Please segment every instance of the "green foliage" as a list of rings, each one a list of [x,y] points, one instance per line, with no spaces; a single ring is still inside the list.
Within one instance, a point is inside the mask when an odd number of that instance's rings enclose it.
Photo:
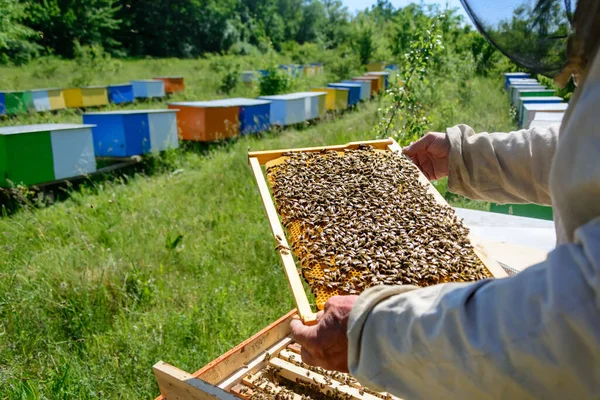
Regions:
[[[228,95],[233,92],[238,85],[240,80],[241,69],[241,65],[236,59],[229,57],[216,57],[211,61],[210,66],[211,70],[215,71],[220,78],[219,92]]]
[[[110,76],[118,72],[122,65],[121,61],[113,59],[100,45],[82,46],[77,42],[75,42],[74,53],[76,62],[78,66],[73,77],[68,85],[77,87],[89,85],[99,77]]]
[[[375,28],[373,23],[365,17],[358,20],[358,31],[354,40],[358,53],[361,65],[367,65],[371,61],[373,61],[373,57],[376,49],[374,38],[374,34]]]
[[[291,79],[287,73],[280,69],[274,66],[272,66],[266,69],[266,74],[259,77],[259,92],[261,96],[268,95],[273,95],[285,93],[289,91],[292,84]]]
[[[0,0],[0,64],[5,64],[11,61],[17,64],[24,64],[37,54],[39,47],[30,41],[35,37],[35,32],[31,29],[22,24],[25,17],[25,6],[16,0]]]

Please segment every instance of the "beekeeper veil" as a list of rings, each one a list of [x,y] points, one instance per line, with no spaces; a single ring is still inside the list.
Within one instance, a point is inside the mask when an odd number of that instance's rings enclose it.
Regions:
[[[480,32],[504,54],[516,63],[543,75],[556,78],[557,83],[564,85],[571,75],[579,76],[593,56],[598,44],[600,0],[462,0],[461,1],[467,12]]]

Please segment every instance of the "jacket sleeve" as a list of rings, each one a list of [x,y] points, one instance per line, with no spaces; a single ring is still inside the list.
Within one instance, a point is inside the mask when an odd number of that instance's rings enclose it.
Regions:
[[[551,253],[545,262],[529,268],[514,277],[470,283],[450,283],[420,289],[398,286],[382,286],[369,289],[360,296],[351,313],[348,328],[350,372],[365,386],[409,399],[473,399],[504,398],[509,399],[596,398],[600,390],[600,246],[600,217],[577,229],[575,243],[561,245]]]
[[[469,198],[504,203],[534,203],[550,205],[549,172],[557,145],[559,124],[555,124],[546,129],[535,128],[507,133],[476,133],[468,125],[459,125],[447,129],[450,145],[448,186],[451,191]]]

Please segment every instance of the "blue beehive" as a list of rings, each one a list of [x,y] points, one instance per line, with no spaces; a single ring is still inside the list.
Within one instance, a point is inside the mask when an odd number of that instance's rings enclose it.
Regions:
[[[135,98],[156,98],[165,97],[165,92],[164,81],[160,80],[148,79],[146,80],[135,80],[131,81],[133,89],[133,93]]]
[[[330,83],[327,87],[347,89],[349,90],[348,97],[348,106],[353,106],[359,103],[361,99],[361,95],[362,85],[357,83]]]
[[[518,116],[520,122],[524,112],[524,104],[550,104],[561,103],[565,100],[563,98],[556,96],[546,96],[544,97],[520,97],[518,103],[516,104],[518,111]]]
[[[107,87],[107,91],[109,102],[115,104],[119,104],[126,103],[134,101],[134,97],[133,86],[132,84],[125,83],[123,84],[119,84],[111,85]]]
[[[519,72],[514,72],[510,73],[504,73],[505,79],[505,89],[508,89],[509,84],[509,80],[512,78],[528,78],[531,76],[527,73]]]
[[[285,126],[300,123],[306,121],[306,98],[307,96],[301,93],[291,93],[291,94],[264,96],[259,97],[260,99],[269,100],[271,101],[270,119],[271,125],[280,125]]]
[[[389,72],[381,71],[375,71],[371,72],[367,72],[366,75],[377,76],[383,76],[384,78],[384,83],[385,89],[387,89],[389,85],[389,77],[390,73]]]
[[[6,114],[5,96],[4,93],[0,92],[0,115],[2,115]]]
[[[262,132],[270,129],[270,123],[271,101],[265,100],[245,98],[233,98],[231,99],[217,100],[212,102],[224,106],[239,107],[240,134],[243,135]]]
[[[126,157],[161,151],[171,148],[178,148],[176,110],[123,110],[118,111],[87,113],[82,116],[86,124],[93,124],[97,126],[92,129],[94,144],[95,156],[116,157]]]
[[[371,89],[372,82],[368,80],[361,81],[357,80],[344,80],[343,83],[360,84],[361,86],[361,93],[360,93],[362,101],[366,101],[370,99],[371,97],[372,90]]]

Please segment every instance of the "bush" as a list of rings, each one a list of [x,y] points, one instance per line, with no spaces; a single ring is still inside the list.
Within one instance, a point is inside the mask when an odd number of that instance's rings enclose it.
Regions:
[[[261,96],[266,95],[272,95],[284,93],[290,90],[292,85],[291,78],[284,72],[280,69],[274,66],[272,66],[267,69],[267,73],[259,78],[259,88]]]
[[[210,69],[218,74],[219,78],[219,92],[228,95],[238,86],[241,72],[241,64],[231,56],[224,56],[222,57],[215,57],[210,63]]]
[[[98,78],[101,82],[105,80],[106,76],[110,76],[118,72],[122,68],[122,63],[118,60],[113,59],[109,54],[105,52],[102,46],[98,45],[86,46],[82,46],[77,42],[75,42],[75,59],[79,67],[69,84],[76,87],[90,85]]]

